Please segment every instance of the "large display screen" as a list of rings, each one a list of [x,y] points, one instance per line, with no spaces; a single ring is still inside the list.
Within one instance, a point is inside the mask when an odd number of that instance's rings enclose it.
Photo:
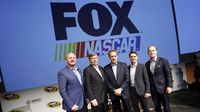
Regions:
[[[174,2],[175,11],[176,15],[177,26],[179,37],[180,50],[180,54],[184,54],[196,52],[200,50],[200,44],[199,46],[200,38],[200,13],[197,12],[200,10],[200,1],[198,0],[173,0]]]
[[[2,74],[6,89],[6,91],[13,91],[47,85],[57,83],[57,72],[66,66],[65,58],[64,55],[69,52],[73,52],[77,55],[78,61],[77,65],[83,70],[89,63],[87,58],[88,54],[93,52],[99,54],[99,65],[104,66],[110,62],[107,54],[110,49],[116,49],[119,53],[119,61],[125,62],[130,65],[128,54],[131,51],[137,51],[139,54],[139,63],[145,63],[149,58],[147,54],[147,47],[150,45],[157,45],[158,55],[167,58],[171,64],[179,62],[178,55],[177,41],[172,10],[171,0],[123,0],[41,0],[21,0],[17,1],[9,0],[2,0],[0,6],[1,17],[0,20],[0,47],[1,55],[0,59]]]

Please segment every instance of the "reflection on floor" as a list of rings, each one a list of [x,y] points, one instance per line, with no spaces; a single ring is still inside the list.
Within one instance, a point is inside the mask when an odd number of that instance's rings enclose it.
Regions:
[[[14,92],[9,93],[1,94],[1,103],[3,112],[65,112],[62,108],[61,101],[62,103],[62,100],[59,94],[58,90],[57,85],[49,85],[51,86],[39,87],[41,88],[36,88],[25,90]]]
[[[0,98],[3,112],[17,112],[15,111],[24,112],[65,112],[62,108],[61,100],[62,102],[62,100],[59,94],[58,89],[56,84],[54,85],[46,86],[44,87],[36,88],[20,91],[9,93],[1,94]],[[171,96],[170,94],[171,100],[170,105],[172,112],[200,112],[200,91],[195,90],[191,90],[185,89],[186,90],[181,90],[172,92]],[[149,108],[150,112],[155,112],[154,107],[151,98],[148,99],[149,103]],[[113,112],[111,108],[109,112]]]

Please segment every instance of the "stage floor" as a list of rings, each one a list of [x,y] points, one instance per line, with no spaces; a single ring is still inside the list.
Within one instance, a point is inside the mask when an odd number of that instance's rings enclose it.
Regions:
[[[61,105],[62,100],[59,94],[58,90],[57,85],[49,85],[51,86],[39,87],[41,88],[36,88],[20,91],[9,93],[7,93],[1,94],[0,100],[1,99],[2,112],[7,112],[17,111],[27,112],[40,112],[38,111],[45,112],[65,112],[62,108],[62,103]],[[170,96],[170,103],[171,111],[174,112],[200,112],[200,91],[195,90],[191,90],[185,89],[187,90],[183,90],[173,91],[171,95]],[[149,98],[149,104],[148,104],[150,112],[155,112],[152,100],[153,99]],[[112,112],[112,110],[108,111]]]

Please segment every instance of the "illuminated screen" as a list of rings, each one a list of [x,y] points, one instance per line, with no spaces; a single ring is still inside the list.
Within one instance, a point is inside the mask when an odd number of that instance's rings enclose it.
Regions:
[[[200,50],[200,44],[199,46],[200,41],[200,37],[199,39],[200,33],[200,21],[199,23],[200,17],[200,13],[197,12],[200,10],[200,1],[198,0],[174,0],[174,4],[176,16],[178,32],[179,36],[180,52],[180,54],[184,54],[189,53],[196,52]]]
[[[119,53],[119,61],[125,62],[130,65],[128,54],[131,51],[137,51],[139,54],[139,62],[144,63],[149,59],[147,52],[147,47],[150,45],[157,45],[158,55],[167,58],[171,64],[178,62],[178,53],[177,42],[172,11],[171,0],[136,0],[132,1],[116,0],[118,1],[102,0],[66,0],[22,0],[18,1],[8,0],[3,0],[0,5],[1,16],[0,21],[0,41],[1,55],[0,60],[3,78],[5,85],[7,91],[13,91],[47,85],[57,83],[57,72],[66,66],[65,57],[64,58],[65,53],[72,52],[76,53],[78,60],[77,65],[83,70],[89,63],[87,58],[88,54],[93,52],[99,54],[99,65],[104,66],[110,62],[108,58],[107,54],[110,49],[116,49]]]

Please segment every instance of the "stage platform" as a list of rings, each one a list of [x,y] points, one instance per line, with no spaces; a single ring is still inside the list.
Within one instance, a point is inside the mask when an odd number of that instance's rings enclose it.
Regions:
[[[65,112],[62,108],[62,103],[61,105],[62,100],[59,94],[58,89],[56,84],[54,85],[53,85],[37,88],[30,89],[21,91],[6,93],[1,94],[0,100],[1,99],[2,112],[14,112],[18,111],[23,112]],[[183,90],[173,91],[169,98],[171,98],[170,105],[172,112],[200,112],[200,91],[196,90],[193,90],[185,89]],[[150,112],[155,112],[152,100],[149,97],[149,108]],[[109,111],[112,112],[112,110]]]

